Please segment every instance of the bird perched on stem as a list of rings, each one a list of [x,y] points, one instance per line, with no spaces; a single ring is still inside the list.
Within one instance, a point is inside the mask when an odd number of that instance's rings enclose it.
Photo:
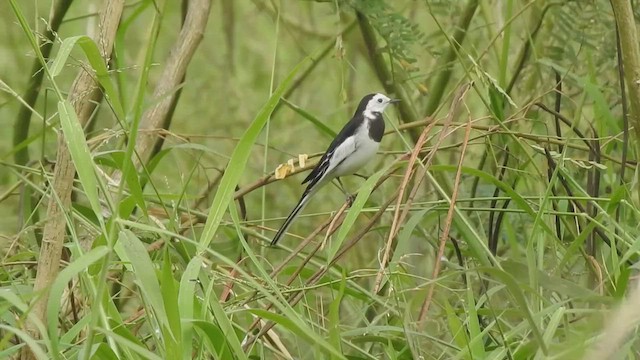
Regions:
[[[280,239],[317,190],[334,179],[338,180],[341,189],[346,195],[351,197],[344,189],[340,180],[341,176],[353,174],[373,158],[377,151],[384,132],[385,126],[382,113],[389,104],[399,101],[388,97],[380,93],[375,93],[364,96],[358,107],[350,121],[345,125],[332,142],[316,166],[304,180],[301,184],[308,184],[299,201],[272,240],[271,245],[275,245]]]

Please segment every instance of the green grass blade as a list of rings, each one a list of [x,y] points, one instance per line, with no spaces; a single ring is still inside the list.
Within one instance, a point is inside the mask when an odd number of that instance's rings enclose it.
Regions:
[[[508,273],[496,268],[479,268],[479,270],[490,274],[495,278],[503,283],[509,291],[509,292],[513,297],[520,311],[523,312],[533,334],[539,346],[544,354],[548,354],[548,350],[540,329],[537,322],[535,320],[530,308],[522,291],[516,280]]]
[[[326,135],[327,138],[332,139],[338,134],[326,125],[319,119],[314,116],[310,113],[298,106],[283,98],[282,100],[284,104],[300,115],[305,119],[309,120],[320,132],[322,134]]]
[[[60,354],[58,336],[58,318],[60,311],[61,301],[62,295],[68,284],[77,274],[88,269],[90,265],[98,261],[108,254],[110,250],[106,247],[102,246],[93,249],[86,253],[63,269],[56,278],[51,287],[47,307],[47,316],[48,328],[52,349],[52,357],[59,358]]]
[[[228,165],[222,178],[217,192],[212,203],[199,243],[201,248],[200,252],[207,248],[216,233],[225,212],[229,205],[233,194],[248,161],[252,146],[256,141],[262,129],[290,84],[293,80],[295,75],[303,65],[307,63],[308,58],[300,62],[288,75],[277,88],[243,135],[234,150]]]
[[[85,135],[81,125],[79,122],[74,109],[67,99],[58,103],[58,110],[63,131],[69,150],[79,178],[92,209],[96,215],[101,227],[104,228],[104,224],[98,191],[99,185],[95,170],[95,165],[85,139]]]
[[[156,274],[155,267],[144,245],[132,231],[124,230],[120,232],[118,240],[114,248],[119,257],[129,264],[126,264],[129,268],[136,276],[136,282],[140,289],[141,294],[148,303],[147,311],[152,311],[158,321],[158,325],[162,330],[171,328],[166,311],[158,278]]]
[[[30,336],[24,331],[20,329],[13,327],[0,323],[0,328],[3,332],[14,333],[21,341],[25,342],[30,349],[38,360],[47,360],[51,358],[45,354],[41,347],[35,339]]]
[[[336,348],[326,341],[309,333],[304,329],[299,328],[296,323],[284,315],[278,314],[261,309],[248,309],[247,311],[264,319],[272,321],[304,339],[310,343],[318,346],[326,352],[326,354],[338,359],[346,359],[346,357]]]
[[[208,304],[219,329],[222,333],[227,344],[235,355],[241,360],[248,359],[242,348],[241,342],[236,333],[233,324],[222,305],[217,298],[209,298]],[[213,286],[213,282],[209,285]]]
[[[198,257],[194,257],[188,264],[181,278],[178,299],[178,304],[180,311],[181,319],[183,319],[182,328],[182,341],[183,345],[182,358],[186,360],[191,359],[193,335],[193,327],[190,319],[193,319],[194,313],[195,289],[196,281],[202,265],[202,259]]]
[[[116,115],[120,119],[124,119],[125,115],[117,93],[109,76],[108,70],[97,46],[93,40],[88,36],[82,35],[68,38],[63,41],[56,57],[51,66],[50,71],[52,77],[58,76],[67,62],[71,52],[76,45],[80,46],[96,75],[96,79],[103,89],[107,100],[112,105]]]
[[[175,280],[173,276],[173,265],[171,261],[169,251],[165,248],[161,272],[161,291],[168,320],[169,327],[167,327],[165,332],[170,330],[171,336],[164,336],[165,354],[166,358],[179,359],[182,351],[181,311],[178,305],[178,291],[175,285]]]
[[[356,222],[358,216],[364,207],[373,189],[378,181],[386,172],[388,168],[387,169],[379,171],[369,177],[359,190],[355,200],[349,210],[339,230],[337,235],[333,240],[328,251],[327,259],[327,263],[330,263],[342,245],[348,233]]]

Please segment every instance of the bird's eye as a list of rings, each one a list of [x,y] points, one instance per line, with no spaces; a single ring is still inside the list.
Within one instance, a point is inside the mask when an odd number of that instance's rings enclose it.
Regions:
[[[378,103],[382,103],[383,101],[382,97],[381,99],[380,97],[377,101]]]

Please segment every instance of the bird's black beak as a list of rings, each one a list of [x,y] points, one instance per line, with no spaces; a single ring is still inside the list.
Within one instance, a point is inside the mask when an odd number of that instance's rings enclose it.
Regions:
[[[397,103],[401,101],[401,99],[390,99],[389,103]]]

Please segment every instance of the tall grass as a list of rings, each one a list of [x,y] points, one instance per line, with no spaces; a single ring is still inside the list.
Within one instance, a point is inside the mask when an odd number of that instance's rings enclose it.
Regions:
[[[6,71],[1,73],[0,117],[20,128],[21,108],[33,82],[21,68],[33,60],[46,64],[38,101],[32,103],[31,124],[22,135],[0,134],[0,255],[0,358],[17,357],[20,352],[36,359],[321,359],[523,359],[636,358],[639,352],[634,305],[637,296],[638,220],[635,136],[629,132],[623,73],[618,71],[616,27],[609,2],[477,1],[322,2],[214,1],[204,39],[188,67],[185,82],[164,96],[180,91],[168,129],[151,131],[143,126],[146,113],[166,98],[153,95],[183,20],[178,2],[127,2],[110,62],[106,65],[90,30],[96,19],[95,9],[74,1],[53,35],[51,56],[39,50],[48,26],[49,2],[12,2],[14,10],[1,13],[6,35],[0,42]],[[356,196],[351,205],[331,185],[321,191],[277,248],[266,246],[302,190],[298,174],[307,172],[352,113],[361,96],[372,91],[392,92],[403,100],[402,107],[387,116],[387,130],[378,159],[362,172],[368,177],[344,179]],[[64,136],[76,173],[71,206],[64,210],[65,239],[59,274],[41,291],[34,291],[44,224],[51,220],[46,204],[59,195],[52,190],[58,137]],[[90,70],[105,96],[86,125],[79,120],[67,90],[81,67]],[[163,148],[151,146],[147,162],[136,140],[151,133],[164,138]],[[274,169],[290,160],[288,176],[281,180]],[[47,294],[44,317],[33,308]]]

